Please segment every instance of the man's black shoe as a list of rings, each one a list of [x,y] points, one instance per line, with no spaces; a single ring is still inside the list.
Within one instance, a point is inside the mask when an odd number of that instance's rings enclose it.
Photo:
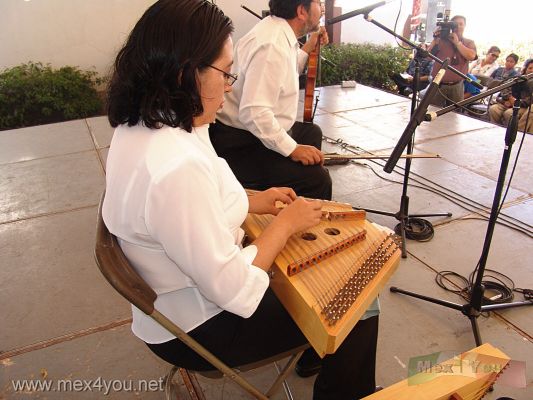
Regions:
[[[309,377],[314,375],[318,373],[322,366],[321,359],[318,355],[313,348],[308,348],[303,354],[297,362],[295,368],[296,373],[301,377]]]

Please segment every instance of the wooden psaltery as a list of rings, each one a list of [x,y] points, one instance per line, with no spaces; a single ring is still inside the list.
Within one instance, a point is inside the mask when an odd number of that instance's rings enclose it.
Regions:
[[[323,218],[320,224],[306,231],[293,235],[276,259],[271,271],[271,287],[291,316],[320,356],[334,353],[367,309],[399,264],[400,254],[396,237],[381,230],[366,220],[364,211],[353,211],[349,205],[332,202],[323,202]],[[263,231],[273,218],[271,215],[249,214],[243,227],[249,237],[253,240]]]
[[[424,399],[439,400],[477,400],[481,399],[508,365],[510,358],[498,349],[486,343],[480,346],[462,354],[456,358],[445,361],[435,365],[425,365],[425,370],[391,386],[364,398],[364,400],[420,400]]]

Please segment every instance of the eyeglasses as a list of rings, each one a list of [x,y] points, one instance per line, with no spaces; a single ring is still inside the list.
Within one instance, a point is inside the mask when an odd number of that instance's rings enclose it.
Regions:
[[[491,53],[489,53],[490,55],[496,58],[500,57],[499,56],[499,54]]]
[[[236,74],[231,74],[224,71],[212,65],[205,65],[218,71],[223,73],[225,81],[225,84],[228,86],[232,86],[238,78],[238,75]]]

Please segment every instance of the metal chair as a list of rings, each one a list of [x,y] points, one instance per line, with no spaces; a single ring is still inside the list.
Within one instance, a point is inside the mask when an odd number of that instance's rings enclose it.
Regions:
[[[493,94],[488,97],[486,97],[476,102],[466,106],[468,115],[479,118],[485,120],[490,120],[489,115],[489,107],[495,103],[495,94]],[[489,78],[485,77],[480,81],[484,86],[480,93],[482,93],[497,86],[502,83],[502,81]]]
[[[489,109],[493,102],[493,95],[490,96],[465,106],[467,115],[489,121]],[[482,93],[488,89],[485,86],[484,89],[481,91]]]
[[[197,372],[208,377],[218,377],[227,376],[257,399],[268,399],[276,392],[280,385],[283,385],[288,400],[292,399],[292,394],[285,380],[308,345],[301,346],[285,353],[255,363],[242,366],[237,369],[232,369],[211,353],[179,327],[156,309],[154,305],[157,295],[153,290],[132,267],[118,244],[116,237],[109,232],[102,218],[102,206],[104,195],[102,195],[98,209],[96,236],[95,255],[96,262],[101,272],[109,283],[127,300],[148,315],[218,369],[218,374],[214,376],[217,371]],[[266,365],[273,362],[278,372],[278,376],[269,390],[264,393],[252,385],[239,374],[246,371]],[[190,376],[194,376],[195,371],[189,371],[173,366],[165,378],[165,391],[167,399],[171,398],[173,389],[172,384],[172,378],[177,371],[181,372],[185,381]],[[291,356],[281,371],[275,361]],[[199,398],[203,398],[203,393],[201,393]],[[192,386],[196,386],[192,381]]]

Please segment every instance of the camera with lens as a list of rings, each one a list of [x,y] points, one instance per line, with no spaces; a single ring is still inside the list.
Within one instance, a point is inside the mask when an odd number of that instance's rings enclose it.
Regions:
[[[444,40],[448,39],[451,33],[452,32],[457,29],[457,22],[449,20],[450,11],[446,9],[444,19],[442,13],[437,14],[437,26],[441,27],[440,31],[435,33],[433,37],[439,37]]]

